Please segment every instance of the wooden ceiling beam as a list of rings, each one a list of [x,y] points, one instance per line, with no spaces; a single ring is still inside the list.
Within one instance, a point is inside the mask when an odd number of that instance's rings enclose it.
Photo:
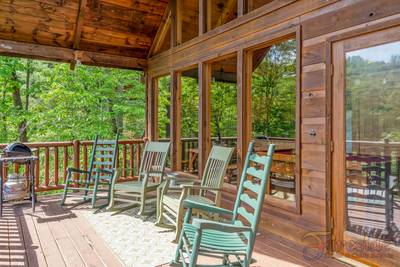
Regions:
[[[54,61],[67,62],[76,61],[86,65],[131,69],[143,70],[147,68],[147,60],[129,57],[93,52],[50,46],[35,44],[18,42],[0,39],[0,55],[46,60]]]
[[[171,13],[171,4],[169,4],[166,9],[163,15],[161,22],[151,46],[149,50],[148,57],[150,57],[157,53],[160,49],[161,48],[166,36],[172,20]]]
[[[78,10],[77,15],[75,26],[74,36],[73,47],[71,47],[75,50],[79,49],[80,42],[81,38],[83,25],[84,19],[84,11],[86,7],[87,1],[88,0],[79,0],[79,6]],[[73,61],[71,61],[70,69],[73,70],[75,69],[76,62],[75,58]]]

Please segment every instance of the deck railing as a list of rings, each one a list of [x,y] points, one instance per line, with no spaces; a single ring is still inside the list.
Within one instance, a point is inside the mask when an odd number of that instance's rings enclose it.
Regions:
[[[55,142],[43,142],[27,143],[39,160],[35,165],[34,177],[36,190],[39,192],[49,191],[62,189],[67,175],[67,168],[72,167],[87,170],[90,163],[90,158],[93,141],[87,141],[73,140],[75,141]],[[132,140],[123,140],[119,141],[119,145],[117,161],[117,166],[121,171],[119,180],[132,180],[137,178],[144,142],[141,138]],[[184,171],[189,171],[189,155],[191,150],[198,148],[198,138],[182,138],[182,159]],[[28,169],[23,165],[14,164],[3,167],[2,174],[5,181],[10,173],[16,173],[28,175]],[[232,147],[236,147],[236,137],[222,137],[221,142],[225,145]],[[269,138],[270,141],[277,142],[293,142],[293,139],[281,138]],[[4,147],[8,144],[0,144],[0,152]],[[213,142],[217,142],[218,138],[212,137]],[[197,160],[193,167],[197,170]],[[232,163],[236,162],[236,157],[233,157]],[[160,139],[163,141],[169,140],[167,139]]]
[[[67,168],[72,167],[87,170],[90,163],[90,158],[93,141],[85,141],[73,140],[75,141],[57,142],[48,142],[26,143],[33,150],[33,154],[39,158],[35,166],[35,170],[34,174],[36,191],[41,192],[62,189],[67,175]],[[134,140],[123,140],[119,141],[119,146],[116,167],[121,169],[120,180],[131,180],[137,178],[144,141],[139,138]],[[6,181],[9,173],[24,173],[27,177],[28,171],[27,166],[21,166],[18,164],[12,164],[4,167],[2,171],[3,177]],[[0,144],[0,150],[4,148],[7,144]]]

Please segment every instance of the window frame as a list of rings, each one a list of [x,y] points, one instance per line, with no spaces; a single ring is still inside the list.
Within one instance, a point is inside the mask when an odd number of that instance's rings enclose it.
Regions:
[[[290,201],[285,199],[281,199],[268,194],[265,197],[265,203],[276,208],[299,214],[301,213],[301,30],[300,26],[296,26],[292,31],[287,32],[276,38],[251,47],[245,48],[247,62],[252,62],[252,56],[254,51],[264,48],[270,47],[280,42],[290,39],[294,39],[296,43],[296,90],[295,127],[295,150],[296,155],[295,166],[295,201]],[[250,87],[249,90],[251,90],[252,80],[252,72],[248,72],[245,78],[247,83]],[[249,136],[252,136],[251,132]]]

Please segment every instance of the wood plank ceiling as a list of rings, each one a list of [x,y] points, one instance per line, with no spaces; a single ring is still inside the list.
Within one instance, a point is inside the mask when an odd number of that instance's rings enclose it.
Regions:
[[[0,40],[13,41],[31,44],[48,46],[113,55],[143,59],[147,58],[151,45],[168,5],[168,0],[38,0],[0,0]]]

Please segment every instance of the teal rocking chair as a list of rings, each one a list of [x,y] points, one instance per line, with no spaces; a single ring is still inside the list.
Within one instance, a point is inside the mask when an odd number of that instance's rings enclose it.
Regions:
[[[157,142],[151,141],[146,143],[141,161],[138,180],[129,182],[117,183],[115,178],[111,186],[111,195],[108,210],[117,210],[115,214],[119,213],[137,206],[140,206],[139,215],[147,215],[153,213],[153,210],[146,211],[146,206],[151,206],[147,204],[157,201],[157,189],[164,180],[164,173],[171,142]],[[115,204],[116,201],[127,203],[126,205],[118,207]]]
[[[78,169],[70,167],[67,170],[67,177],[65,184],[63,196],[61,201],[61,205],[64,205],[68,194],[71,190],[76,191],[83,191],[83,201],[73,205],[76,206],[91,201],[91,206],[93,209],[98,198],[96,194],[100,191],[104,191],[107,192],[107,198],[109,202],[110,196],[111,185],[114,178],[119,136],[117,133],[115,140],[99,140],[97,135],[95,138],[93,145],[89,167],[87,170]],[[89,195],[90,190],[93,196],[89,197]],[[107,206],[110,203],[107,204],[103,206]]]
[[[273,156],[275,145],[270,145],[267,156],[260,156],[255,153],[253,149],[254,143],[251,143],[248,150],[233,211],[191,200],[185,200],[184,205],[187,209],[182,232],[180,238],[173,263],[191,267],[197,266],[198,255],[203,253],[207,255],[222,256],[222,265],[217,266],[232,266],[232,264],[239,264],[239,266],[248,267],[250,264],[259,221],[263,204]],[[193,210],[201,210],[207,212],[231,216],[230,222],[226,223],[194,218],[191,222]],[[230,257],[234,256],[238,262],[230,263]],[[186,255],[189,260],[188,264],[185,260]]]

